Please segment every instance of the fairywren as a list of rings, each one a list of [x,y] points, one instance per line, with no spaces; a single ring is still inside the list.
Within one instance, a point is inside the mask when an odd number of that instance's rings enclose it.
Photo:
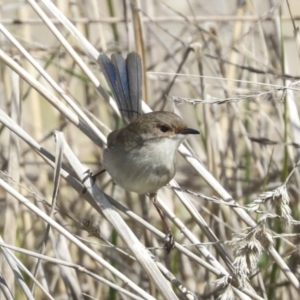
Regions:
[[[149,194],[154,199],[158,190],[169,182],[174,177],[176,170],[176,162],[175,155],[179,146],[188,134],[199,134],[199,131],[187,127],[186,123],[178,116],[172,112],[160,111],[142,114],[141,107],[141,93],[142,77],[141,60],[139,55],[134,52],[130,52],[125,60],[121,55],[113,54],[110,59],[104,54],[99,55],[98,62],[116,101],[123,120],[127,125],[110,133],[107,138],[107,146],[104,151],[103,158],[103,165],[114,181],[120,186],[126,190],[142,194]],[[162,220],[168,231],[167,240],[167,250],[168,252],[174,247],[174,241],[169,229],[164,219]],[[156,202],[154,201],[155,206],[162,218],[164,218]]]

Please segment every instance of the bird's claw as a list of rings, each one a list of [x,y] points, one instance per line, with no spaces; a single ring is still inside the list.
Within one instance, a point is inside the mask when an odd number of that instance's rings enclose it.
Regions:
[[[90,178],[92,179],[92,186],[94,185],[96,177],[95,177],[90,169],[88,169],[82,174],[86,174],[86,175],[82,180],[82,181],[80,182],[85,183],[86,180]],[[84,186],[82,193],[83,194],[85,194],[87,190],[88,189]]]
[[[86,174],[86,176],[82,179],[82,183],[83,183],[89,178],[91,178],[93,182],[92,181],[92,186],[95,182],[96,177],[95,176],[90,169],[88,169],[82,174]]]
[[[164,238],[163,241],[163,247],[166,251],[168,255],[173,248],[174,250],[175,244],[175,240],[173,234],[170,232],[168,232]]]

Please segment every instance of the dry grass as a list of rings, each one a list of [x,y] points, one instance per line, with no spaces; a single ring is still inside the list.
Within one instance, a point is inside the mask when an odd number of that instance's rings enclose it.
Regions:
[[[49,0],[20,2],[10,1],[0,3],[0,135],[1,150],[0,201],[0,245],[2,252],[2,268],[0,272],[0,289],[5,299],[174,299],[235,299],[297,299],[300,286],[298,235],[300,181],[299,164],[300,130],[299,109],[300,47],[298,31],[300,7],[296,0],[281,1],[277,3],[256,1],[179,1],[56,1],[56,8]],[[82,184],[87,168],[97,172],[101,167],[101,154],[108,132],[121,126],[119,114],[96,61],[99,52],[126,54],[134,49],[141,55],[144,67],[143,110],[174,110],[191,126],[201,131],[201,137],[191,137],[179,148],[177,179],[160,191],[158,200],[166,215],[176,240],[176,248],[167,256],[161,245],[163,234],[159,217],[147,197],[129,193],[114,185],[108,174],[101,175],[94,186],[89,180]]]

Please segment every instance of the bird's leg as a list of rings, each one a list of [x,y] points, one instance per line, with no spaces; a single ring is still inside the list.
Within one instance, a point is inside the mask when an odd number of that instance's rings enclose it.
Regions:
[[[158,202],[157,201],[157,194],[151,193],[150,196],[150,198],[159,214],[163,224],[164,228],[166,232],[166,235],[163,240],[163,245],[167,252],[168,253],[173,249],[175,245],[175,241],[173,236],[164,216],[163,212],[159,206]]]

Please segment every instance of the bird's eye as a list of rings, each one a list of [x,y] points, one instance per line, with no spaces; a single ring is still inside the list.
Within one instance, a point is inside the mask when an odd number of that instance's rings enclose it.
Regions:
[[[160,130],[163,132],[168,132],[169,131],[169,127],[162,125],[161,127],[160,125]]]

